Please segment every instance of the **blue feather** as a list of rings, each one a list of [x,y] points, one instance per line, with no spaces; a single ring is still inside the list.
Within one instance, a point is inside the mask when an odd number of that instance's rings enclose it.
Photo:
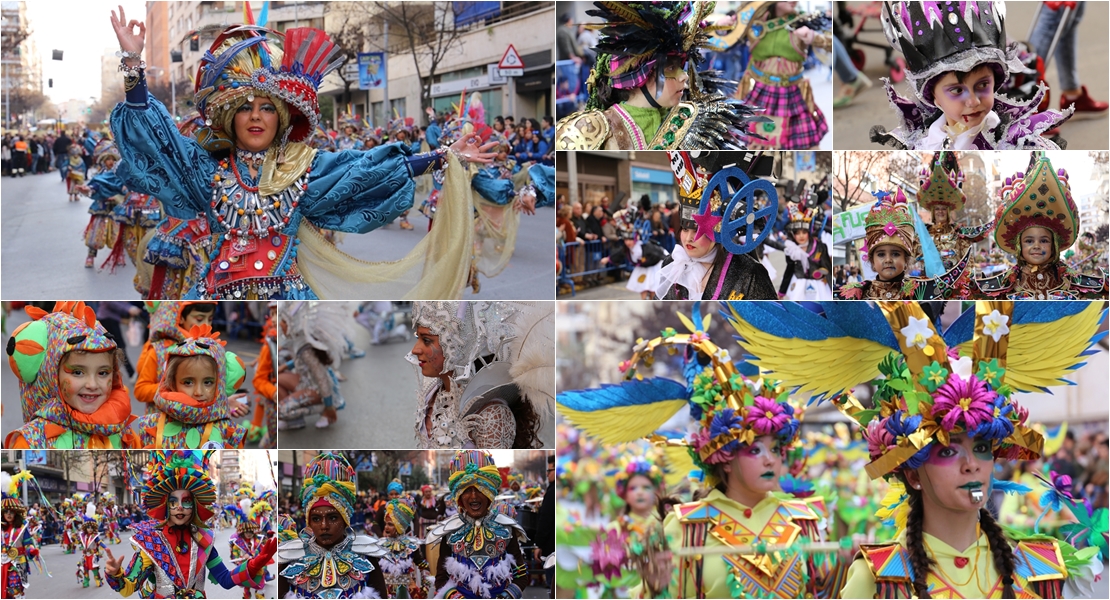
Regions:
[[[696,331],[704,332],[704,325],[700,308],[701,308],[701,302],[696,300],[693,304],[690,316],[691,320],[695,327]]]
[[[940,258],[934,242],[927,228],[916,211],[910,211],[913,216],[915,232],[917,234],[921,248],[925,265],[926,275],[931,278],[939,277],[945,274],[944,266]]]
[[[823,302],[826,311],[825,318],[836,325],[843,331],[843,335],[872,341],[896,351],[900,349],[898,341],[878,306],[865,302]]]
[[[1033,489],[1017,482],[994,479],[992,475],[991,484],[992,489],[1002,491],[1007,494],[1014,495],[1026,494]]]
[[[684,384],[665,378],[652,378],[650,379],[625,381],[619,384],[602,384],[600,388],[564,392],[557,395],[557,403],[575,411],[590,412],[625,406],[643,406],[669,400],[689,398]]]

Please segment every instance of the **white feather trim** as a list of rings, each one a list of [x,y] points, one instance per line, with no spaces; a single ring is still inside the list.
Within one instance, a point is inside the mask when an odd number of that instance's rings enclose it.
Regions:
[[[398,576],[403,575],[413,569],[414,564],[411,558],[406,558],[396,562],[384,557],[380,559],[379,564],[383,572],[392,576]]]
[[[449,556],[444,563],[445,569],[450,576],[448,583],[440,590],[436,597],[441,599],[443,593],[450,588],[464,586],[472,592],[483,598],[491,597],[493,586],[512,581],[512,571],[516,565],[514,556],[506,553],[496,565],[488,565],[480,570],[465,564]]]
[[[553,307],[550,302],[538,303],[514,303],[519,312],[513,316],[515,334],[510,344],[510,375],[521,391],[532,403],[540,419],[540,430],[555,417],[555,364],[554,360],[555,338],[555,321]]]
[[[361,590],[353,595],[349,596],[349,598],[360,599],[380,599],[381,596],[377,590],[370,586],[366,586]],[[312,597],[300,595],[291,590],[283,597],[286,599],[299,599],[310,598]]]

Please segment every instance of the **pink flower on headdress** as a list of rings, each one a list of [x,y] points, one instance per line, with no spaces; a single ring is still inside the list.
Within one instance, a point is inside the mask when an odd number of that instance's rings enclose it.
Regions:
[[[868,446],[869,456],[873,460],[884,454],[891,447],[897,444],[893,434],[886,428],[884,423],[885,419],[875,418],[868,425],[863,434],[867,442]]]
[[[945,384],[939,388],[934,396],[933,414],[941,419],[940,424],[946,431],[953,431],[962,416],[966,432],[974,431],[980,424],[993,418],[993,400],[994,394],[983,381],[972,375],[965,379],[953,373]]]
[[[757,435],[763,435],[774,434],[785,426],[791,417],[786,414],[782,406],[774,400],[757,395],[752,406],[748,407],[745,420]]]

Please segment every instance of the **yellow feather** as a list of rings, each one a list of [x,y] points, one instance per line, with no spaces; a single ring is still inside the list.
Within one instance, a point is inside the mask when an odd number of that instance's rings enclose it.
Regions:
[[[682,486],[688,478],[689,473],[697,468],[694,464],[689,452],[685,447],[673,446],[666,446],[663,451],[664,455],[665,468],[664,477],[667,489],[670,490]]]
[[[676,311],[677,315],[685,327],[692,333],[697,331],[692,321],[685,315],[680,311]]]
[[[558,411],[568,421],[588,434],[607,444],[630,442],[643,437],[656,430],[687,404],[684,398],[653,403],[649,406],[624,406],[595,411],[574,411],[560,404]]]
[[[1059,379],[1068,376],[1070,367],[1082,361],[1080,355],[1087,347],[1090,336],[1097,331],[1103,304],[1099,302],[1091,302],[1082,312],[1047,323],[1019,324],[1011,326],[1006,361],[1005,382],[1018,391],[1039,391],[1039,387],[1052,387],[1064,385]],[[960,345],[961,355],[971,355],[971,341]]]
[[[712,318],[712,314],[706,314],[703,319],[703,323],[704,331],[709,331],[711,326]]]
[[[28,471],[22,471],[12,476],[9,486],[9,495],[19,497],[19,484],[24,481],[32,480],[34,477],[32,473]]]
[[[903,498],[906,493],[904,485],[900,481],[891,480],[890,487],[880,503],[881,508],[877,511],[876,516],[881,520],[887,520],[893,513],[896,527],[899,532],[905,528],[908,515],[908,504]]]
[[[890,348],[868,340],[844,337],[813,341],[794,338],[782,338],[765,332],[745,321],[733,310],[732,324],[744,341],[739,343],[746,352],[759,357],[751,362],[788,388],[798,386],[800,394],[807,396],[836,393],[850,389],[863,382],[869,381],[879,376],[878,364],[891,352]]]

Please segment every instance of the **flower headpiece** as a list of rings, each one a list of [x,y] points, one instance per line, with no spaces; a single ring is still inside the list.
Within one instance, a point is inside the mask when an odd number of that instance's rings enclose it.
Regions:
[[[354,510],[353,506],[357,492],[357,477],[355,471],[341,454],[326,452],[316,456],[306,465],[301,494],[301,505],[306,515],[319,503],[329,504],[339,512],[345,524],[349,527]]]
[[[415,512],[410,500],[405,498],[389,500],[385,508],[385,518],[389,520],[393,525],[398,535],[402,535],[407,532],[414,518]]]
[[[9,364],[20,383],[23,420],[26,424],[38,417],[74,430],[111,436],[125,434],[130,413],[130,400],[118,369],[115,370],[109,399],[100,410],[106,410],[115,415],[110,419],[95,419],[74,410],[62,401],[57,375],[63,355],[75,351],[93,353],[116,352],[117,343],[97,320],[94,310],[82,302],[66,301],[56,303],[51,313],[30,305],[25,310],[32,320],[19,326],[10,337],[6,348]]]
[[[943,206],[947,207],[951,214],[963,209],[966,199],[961,187],[964,181],[964,175],[958,163],[958,158],[954,152],[946,151],[934,152],[929,168],[923,169],[920,174],[920,185],[917,195],[917,201],[922,207],[931,211],[934,207]],[[950,214],[949,220],[953,220],[954,216]]]
[[[900,188],[893,194],[886,192],[877,192],[873,194],[878,198],[865,218],[865,235],[866,247],[869,252],[882,245],[893,245],[899,247],[909,256],[913,251],[915,236],[914,221],[909,209],[906,198]]]
[[[770,182],[750,176],[742,169],[735,166],[717,167],[721,162],[719,156],[711,161],[703,160],[698,154],[685,151],[670,151],[668,154],[679,192],[682,228],[697,228],[696,238],[709,236],[731,254],[744,254],[753,250],[763,242],[773,229],[778,214],[778,192]]]
[[[932,443],[947,445],[955,432],[991,441],[995,457],[1024,460],[1040,456],[1044,438],[1025,424],[1029,413],[1012,398],[1014,391],[1029,391],[1069,382],[1061,376],[1080,367],[1092,344],[1106,334],[1096,332],[1105,315],[1098,303],[1077,302],[1025,303],[980,300],[940,334],[917,302],[821,303],[823,315],[814,315],[792,304],[761,306],[732,302],[730,319],[752,361],[788,385],[821,401],[831,399],[838,409],[865,429],[871,463],[865,468],[872,478],[889,475],[903,468],[917,468],[927,459]],[[874,408],[865,406],[846,392],[869,380],[875,384]],[[1053,332],[1053,345],[1045,345],[1046,332]]]
[[[168,369],[164,376],[158,391],[154,398],[154,404],[158,409],[182,423],[193,425],[231,418],[228,403],[228,396],[232,395],[245,378],[245,365],[237,355],[224,349],[226,342],[219,339],[219,333],[212,331],[210,325],[193,326],[185,339],[167,351],[167,362],[182,357],[205,356],[211,358],[217,366],[218,394],[209,402],[199,402],[187,394],[169,390],[175,383],[170,381]]]
[[[200,527],[214,515],[212,507],[216,499],[216,489],[209,473],[208,459],[213,451],[177,450],[154,450],[147,465],[144,480],[143,504],[145,512],[153,519],[163,523],[167,518],[167,501],[174,491],[183,490],[190,492],[194,500],[193,525]]]
[[[643,457],[638,456],[624,460],[615,477],[615,486],[617,495],[623,499],[627,491],[627,486],[632,477],[638,475],[648,478],[654,486],[658,487],[662,485],[663,481],[663,473],[661,469],[651,461]]]
[[[988,64],[995,72],[995,91],[1003,84],[1011,71],[1022,71],[1023,67],[1016,57],[1016,49],[1008,47],[1005,28],[1005,3],[1001,1],[958,1],[948,2],[912,0],[883,1],[881,19],[885,35],[892,47],[902,52],[907,63],[906,76],[918,97],[928,106],[935,107],[932,88],[937,78],[950,71],[967,72],[982,64]]]
[[[697,301],[690,316],[678,315],[691,333],[679,333],[672,328],[664,329],[658,338],[636,341],[631,359],[620,364],[626,382],[619,385],[604,385],[598,389],[565,392],[559,395],[560,413],[571,423],[607,444],[626,442],[653,435],[654,431],[684,406],[688,406],[691,418],[699,423],[696,431],[677,443],[687,447],[696,465],[704,469],[712,485],[711,465],[729,461],[741,447],[764,435],[773,435],[789,447],[798,439],[799,425],[794,409],[787,401],[790,395],[771,380],[757,379],[759,373],[744,363],[734,364],[729,352],[712,342],[707,333],[711,319],[708,315],[703,319]],[[685,384],[665,378],[646,379],[636,371],[641,362],[648,367],[654,364],[656,350],[662,348],[670,355],[682,352]]]
[[[470,487],[475,487],[493,503],[502,483],[502,479],[494,460],[489,452],[485,450],[458,450],[449,464],[450,475],[448,480],[451,496],[457,503],[463,492]]]
[[[1055,170],[1050,160],[1043,151],[1033,151],[1031,155],[1031,163],[1028,171],[1006,179],[1000,191],[1002,202],[998,209],[994,239],[996,244],[1011,255],[1020,256],[1020,235],[1029,227],[1042,227],[1053,233],[1058,252],[1070,247],[1075,241],[1079,224],[1079,214],[1073,199],[1067,173],[1064,169]]]
[[[281,130],[274,141],[305,142],[310,138],[320,119],[317,92],[324,77],[346,60],[341,50],[322,30],[310,28],[292,28],[283,33],[253,25],[240,25],[227,28],[218,36],[199,63],[195,91],[195,104],[205,123],[205,130],[197,133],[197,140],[209,151],[230,148],[232,144],[233,116],[241,104],[252,100],[256,94],[271,97],[278,109]]]

